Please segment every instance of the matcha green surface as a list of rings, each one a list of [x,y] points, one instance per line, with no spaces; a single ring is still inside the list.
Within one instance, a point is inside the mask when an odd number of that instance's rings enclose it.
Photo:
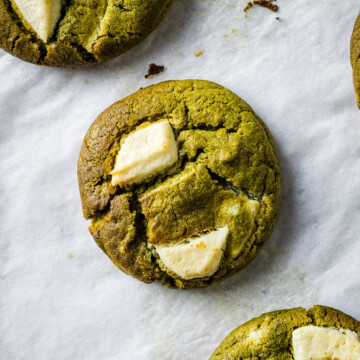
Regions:
[[[351,40],[351,62],[353,70],[353,80],[356,94],[358,107],[360,108],[360,13],[357,18],[355,23]]]
[[[280,199],[280,170],[275,144],[268,129],[247,104],[236,95],[219,85],[208,81],[187,80],[166,82],[145,88],[111,106],[96,119],[85,136],[78,162],[78,176],[84,217],[92,220],[90,231],[98,244],[117,266],[126,273],[148,283],[160,280],[170,287],[182,288],[205,287],[245,267],[257,254],[272,232],[278,215]],[[111,173],[120,147],[120,142],[124,137],[140,128],[164,119],[169,121],[173,129],[179,150],[179,159],[170,169],[141,183],[119,187],[111,186]],[[165,244],[177,242],[185,238],[200,236],[221,226],[226,226],[230,229],[226,247],[219,270],[212,277],[184,280],[164,269],[154,249],[150,249],[148,244]],[[257,200],[259,207],[254,219],[248,200]],[[235,204],[240,204],[238,216],[231,215],[225,210]]]
[[[119,55],[123,53],[135,45],[150,33],[162,20],[174,0],[86,0],[69,0],[63,1],[61,17],[53,34],[48,43],[44,43],[30,27],[10,0],[0,0],[0,47],[11,54],[23,60],[36,64],[60,67],[71,66],[79,66],[99,63]],[[104,29],[100,27],[100,21],[105,21],[106,25]]]
[[[292,338],[292,332],[297,328],[309,325],[313,325],[323,327],[331,327],[347,329],[360,333],[360,323],[351,317],[338,310],[328,307],[316,305],[309,310],[298,308],[287,310],[274,311],[253,319],[237,328],[228,335],[218,347],[210,358],[210,360],[221,360],[280,359],[289,360],[293,359]],[[249,338],[249,334],[257,331],[258,336]]]

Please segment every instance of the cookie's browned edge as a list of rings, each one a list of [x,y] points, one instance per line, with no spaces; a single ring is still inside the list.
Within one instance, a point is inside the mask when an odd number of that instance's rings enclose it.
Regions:
[[[355,22],[355,23],[351,39],[350,47],[351,51],[350,53],[351,63],[353,70],[353,79],[355,91],[356,94],[358,107],[360,108],[360,13]]]
[[[19,17],[13,9],[10,0],[0,0],[0,48],[24,61],[39,65],[44,65],[54,67],[73,67],[97,64],[118,56],[124,53],[144,39],[158,26],[168,11],[174,0],[151,0],[154,4],[150,7],[151,11],[140,21],[137,27],[133,29],[127,42],[120,38],[112,36],[102,36],[94,48],[93,52],[89,52],[79,43],[75,41],[56,41],[57,34],[52,35],[55,41],[51,41],[46,45],[36,34],[26,28]]]
[[[308,325],[327,327],[345,328],[360,333],[360,322],[348,315],[336,309],[329,307],[320,305],[316,305],[308,310],[300,307],[286,310],[279,310],[266,313],[241,325],[230,333],[225,338],[216,349],[209,360],[221,360],[226,359],[231,356],[238,356],[235,358],[254,358],[261,359],[274,358],[277,351],[281,352],[281,359],[293,359],[293,354],[291,340],[291,332],[297,328]],[[269,330],[264,337],[263,341],[257,345],[264,348],[261,355],[248,348],[241,349],[241,342],[248,337],[252,331],[256,331],[263,328]],[[236,347],[238,343],[240,348]]]

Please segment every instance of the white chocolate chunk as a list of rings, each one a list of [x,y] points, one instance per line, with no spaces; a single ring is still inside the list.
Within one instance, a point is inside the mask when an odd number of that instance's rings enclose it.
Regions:
[[[166,268],[178,275],[185,280],[204,277],[213,275],[218,269],[226,243],[226,239],[229,231],[228,227],[222,227],[206,235],[193,239],[187,239],[178,244],[163,246],[154,246],[159,255],[161,260]]]
[[[360,360],[360,336],[356,332],[344,329],[326,328],[310,325],[293,330],[292,338],[295,360],[325,360],[329,359],[336,360]]]
[[[256,217],[258,213],[260,203],[257,201],[248,199],[247,202],[247,204],[251,212],[252,217]],[[236,216],[240,214],[241,206],[241,204],[239,203],[235,203],[237,204],[230,205],[228,209],[228,213],[231,215]]]
[[[255,200],[250,200],[249,198],[248,202],[249,208],[250,206],[251,213],[254,218],[258,215],[260,208],[260,204],[259,202]],[[265,196],[264,199],[266,198]]]
[[[178,160],[178,150],[173,131],[168,121],[163,121],[139,130],[128,136],[125,140],[119,151],[115,167],[111,173],[113,186],[118,185],[140,182],[148,177],[159,173],[163,170],[173,165]]]
[[[223,215],[225,212],[225,215],[232,224],[238,223],[240,220],[240,226],[236,225],[236,233],[233,234],[232,240],[229,246],[229,253],[232,259],[236,259],[244,248],[244,246],[248,240],[253,234],[256,225],[255,221],[259,213],[261,207],[261,203],[255,200],[251,200],[244,194],[239,194],[236,199],[232,199],[224,203]]]
[[[228,209],[229,214],[233,215],[234,216],[238,215],[240,212],[240,204],[234,204],[236,205],[231,205]]]
[[[60,17],[61,11],[61,0],[12,0],[16,5],[18,9],[27,22],[43,41],[46,43],[53,33],[57,23]]]

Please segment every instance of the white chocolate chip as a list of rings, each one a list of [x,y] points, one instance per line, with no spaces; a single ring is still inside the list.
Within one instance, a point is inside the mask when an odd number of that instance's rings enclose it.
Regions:
[[[213,275],[219,267],[223,252],[225,248],[227,238],[229,231],[228,227],[222,227],[206,235],[193,239],[187,239],[179,243],[173,245],[159,246],[155,246],[156,251],[157,251],[162,262],[168,269],[186,280],[204,277]]]
[[[47,42],[53,33],[57,23],[60,17],[61,11],[61,0],[12,0],[16,5],[21,14],[32,28],[44,42]]]
[[[150,176],[155,175],[167,168],[172,166],[178,160],[178,150],[173,131],[168,121],[163,121],[158,123],[148,126],[135,132],[127,137],[122,145],[118,154],[115,167],[111,173],[113,186],[118,185],[140,182]]]
[[[231,205],[228,209],[229,214],[236,216],[237,215],[240,213],[240,204],[234,204],[236,205]]]
[[[310,325],[293,330],[292,338],[295,360],[323,360],[327,359],[338,360],[360,360],[360,336],[356,332],[344,329],[326,328]]]

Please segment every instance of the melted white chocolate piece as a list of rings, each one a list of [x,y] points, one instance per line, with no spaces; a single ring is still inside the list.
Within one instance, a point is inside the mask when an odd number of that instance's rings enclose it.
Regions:
[[[32,28],[44,42],[47,42],[53,33],[57,23],[60,17],[61,11],[61,0],[12,0],[16,5],[21,14]]]
[[[310,325],[293,330],[292,338],[295,360],[342,360],[360,360],[360,336],[356,332],[344,329],[326,328]]]
[[[200,278],[210,276],[214,274],[218,270],[224,249],[225,249],[226,241],[229,231],[228,227],[223,227],[218,229],[200,237],[192,239],[187,239],[173,245],[167,245],[155,246],[155,248],[164,266],[185,280],[189,280],[195,278]]]
[[[120,185],[140,182],[148,177],[159,173],[167,168],[172,166],[178,159],[178,151],[177,146],[172,128],[168,121],[162,121],[148,126],[133,133],[127,137],[122,145],[118,154],[115,167],[111,173],[112,177],[112,185]]]

